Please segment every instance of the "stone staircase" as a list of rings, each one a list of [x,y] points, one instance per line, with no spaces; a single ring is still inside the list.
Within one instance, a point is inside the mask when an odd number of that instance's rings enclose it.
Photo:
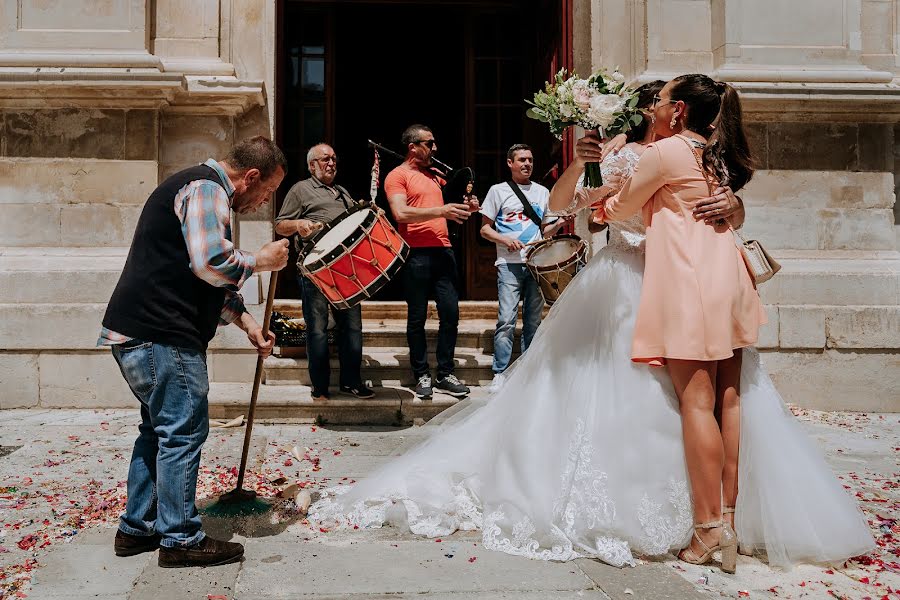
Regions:
[[[398,425],[429,419],[455,403],[457,398],[438,393],[429,402],[416,398],[412,390],[414,383],[408,360],[409,353],[406,342],[406,306],[404,302],[366,302],[363,306],[363,357],[362,378],[377,393],[374,399],[360,400],[338,393],[339,364],[333,347],[331,388],[332,400],[312,402],[307,360],[302,349],[280,348],[264,362],[265,371],[257,411],[258,417],[264,419],[313,421],[347,425],[356,424]],[[497,310],[495,302],[461,301],[456,357],[456,375],[473,389],[473,395],[483,395],[492,378],[493,338]],[[231,418],[245,412],[249,396],[249,387],[241,384],[213,383],[211,395],[211,413],[214,417]],[[435,348],[438,322],[434,302],[430,304],[426,333],[430,350]],[[300,302],[276,301],[274,310],[293,317],[302,317]],[[437,361],[432,351],[429,360],[433,368]]]
[[[402,302],[366,302],[363,308],[363,378],[376,386],[387,385],[412,386],[414,382],[409,366],[409,353],[406,337],[406,305]],[[460,306],[461,313],[456,352],[456,375],[469,385],[487,385],[492,378],[493,342],[497,306],[495,302],[461,301]],[[273,356],[266,360],[264,382],[268,385],[296,384],[309,385],[306,357],[297,358]],[[429,312],[429,319],[426,324],[426,334],[430,351],[429,361],[433,369],[436,364],[434,349],[436,345],[438,322],[435,305],[431,302]],[[275,310],[293,317],[302,316],[299,302],[277,302]],[[338,358],[332,354],[332,386],[338,384]],[[285,355],[290,355],[289,349],[282,349]]]

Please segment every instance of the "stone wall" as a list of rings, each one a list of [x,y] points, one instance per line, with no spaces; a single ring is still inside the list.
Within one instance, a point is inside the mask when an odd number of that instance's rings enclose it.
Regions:
[[[763,241],[784,265],[783,271],[760,289],[770,319],[759,342],[774,381],[788,400],[821,408],[867,408],[900,411],[900,257],[898,250],[900,208],[895,201],[900,175],[900,128],[900,39],[893,34],[900,28],[900,1],[888,0],[578,0],[574,9],[591,27],[576,24],[575,67],[580,72],[616,65],[635,82],[667,79],[684,72],[704,72],[733,84],[741,92],[750,140],[760,170],[743,193],[748,212],[745,234]]]
[[[202,0],[112,0],[108,2],[20,0],[0,3],[0,408],[41,405],[46,407],[129,406],[134,401],[107,350],[95,346],[105,305],[119,276],[142,205],[160,179],[209,157],[221,158],[235,140],[258,134],[271,134],[271,113],[264,89],[273,90],[274,2]],[[218,335],[210,348],[210,369],[213,379],[251,381],[256,360],[240,330],[229,328]],[[235,218],[238,245],[254,249],[272,237],[267,215],[255,215],[245,224]],[[259,282],[254,277],[245,288],[247,299],[259,303]]]

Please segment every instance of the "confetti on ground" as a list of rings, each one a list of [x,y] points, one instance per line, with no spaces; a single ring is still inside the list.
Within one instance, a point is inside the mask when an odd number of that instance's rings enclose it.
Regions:
[[[0,497],[0,600],[27,596],[30,578],[53,547],[70,542],[89,529],[108,528],[111,534],[125,505],[125,484],[132,440],[134,414],[124,417],[100,412],[93,426],[79,427],[77,435],[39,434],[32,439],[19,439],[9,426],[2,446],[23,446],[4,459]],[[845,487],[860,503],[877,542],[877,550],[830,569],[811,567],[792,575],[777,574],[755,560],[742,558],[743,564],[776,577],[754,587],[737,579],[727,580],[715,569],[688,569],[673,560],[665,564],[701,588],[734,599],[742,590],[751,597],[800,599],[836,598],[882,600],[900,600],[900,445],[896,441],[898,416],[840,412],[831,413],[791,408],[800,420],[847,442],[831,446],[831,458],[842,461],[841,477]],[[352,485],[356,480],[336,474],[333,481],[321,472],[327,466],[331,471],[345,450],[361,444],[348,438],[315,444],[326,431],[315,435],[318,428],[305,426],[290,429],[295,439],[263,442],[248,468],[244,486],[276,504],[271,518],[295,529],[301,541],[333,534],[333,525],[307,521],[301,509],[309,494],[337,484]],[[203,505],[235,487],[242,429],[219,429],[210,437],[198,478],[198,501]],[[888,470],[861,459],[857,442],[872,440],[891,450],[895,467]],[[450,544],[445,553],[451,558],[459,553],[457,546]],[[443,537],[434,542],[447,544],[456,538]],[[262,427],[253,439],[264,440]],[[460,554],[473,564],[477,557]],[[210,593],[207,600],[219,600],[219,596]]]

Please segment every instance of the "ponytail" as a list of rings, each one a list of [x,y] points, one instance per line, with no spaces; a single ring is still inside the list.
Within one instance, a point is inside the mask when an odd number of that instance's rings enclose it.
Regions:
[[[671,99],[683,101],[689,108],[684,127],[708,137],[708,143],[702,154],[703,166],[724,185],[729,185],[735,192],[747,184],[753,175],[753,161],[743,124],[741,103],[737,92],[731,85],[713,80],[702,73],[676,76],[671,94]]]
[[[715,83],[722,88],[720,111],[714,123],[714,127],[707,146],[703,152],[703,165],[712,171],[723,185],[729,185],[735,192],[747,184],[753,175],[753,161],[743,124],[741,103],[737,91],[730,85],[720,82]]]

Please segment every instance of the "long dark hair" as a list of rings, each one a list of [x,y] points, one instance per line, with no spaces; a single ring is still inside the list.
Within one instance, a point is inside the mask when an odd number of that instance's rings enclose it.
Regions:
[[[644,109],[649,109],[653,106],[655,96],[657,96],[667,82],[660,80],[657,80],[644,84],[638,87],[635,91],[638,95],[638,101],[637,108]],[[645,115],[641,123],[626,132],[626,138],[629,143],[643,140],[650,125],[650,121]]]
[[[687,129],[708,137],[708,143],[703,152],[702,161],[705,168],[718,179],[721,185],[729,185],[735,192],[746,185],[753,175],[753,159],[743,125],[741,104],[736,89],[723,82],[718,82],[703,74],[687,74],[675,78],[671,94],[672,101],[682,100],[689,108],[684,125]]]

